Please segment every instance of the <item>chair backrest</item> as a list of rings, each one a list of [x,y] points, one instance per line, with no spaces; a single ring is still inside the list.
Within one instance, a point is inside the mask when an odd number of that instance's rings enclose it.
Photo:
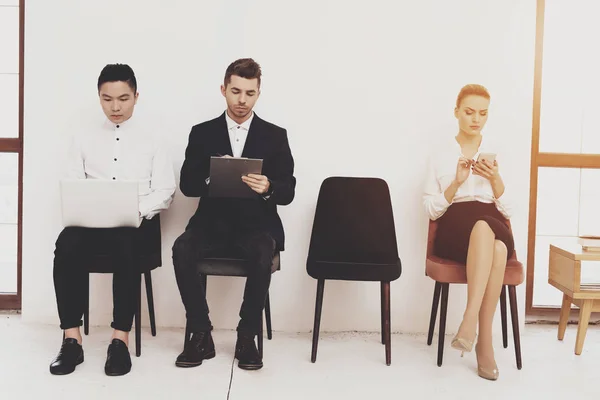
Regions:
[[[428,258],[434,255],[434,244],[436,236],[438,224],[437,220],[435,221],[434,221],[430,219],[429,222],[429,226],[427,244],[427,258]]]
[[[314,219],[309,251],[308,260],[319,261],[370,263],[395,263],[399,260],[391,200],[388,185],[384,180],[377,178],[331,177],[324,180],[320,189]]]

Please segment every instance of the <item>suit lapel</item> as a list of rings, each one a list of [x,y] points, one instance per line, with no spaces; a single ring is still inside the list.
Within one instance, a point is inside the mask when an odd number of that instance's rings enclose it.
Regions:
[[[233,151],[231,147],[231,144],[225,116],[224,112],[219,119],[217,135],[216,152],[221,155],[228,155],[233,156]]]
[[[242,153],[242,157],[251,158],[260,158],[259,151],[261,142],[260,140],[262,120],[255,113],[250,126],[244,147]]]

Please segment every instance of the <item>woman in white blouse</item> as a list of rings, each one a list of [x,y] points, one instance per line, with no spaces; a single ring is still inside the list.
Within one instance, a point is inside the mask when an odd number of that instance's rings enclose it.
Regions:
[[[468,285],[468,300],[462,322],[451,346],[463,352],[471,351],[477,335],[477,326],[479,322],[479,333],[476,348],[479,375],[484,378],[494,380],[498,379],[498,369],[495,362],[492,341],[492,322],[501,291],[506,264],[514,249],[514,243],[507,221],[512,214],[506,200],[504,183],[499,173],[499,164],[495,159],[492,163],[487,155],[495,151],[487,147],[481,132],[487,121],[490,96],[486,88],[480,85],[471,84],[462,88],[457,98],[455,112],[459,128],[458,134],[448,143],[443,143],[439,150],[431,158],[424,196],[424,205],[430,219],[439,221],[434,249],[437,256],[466,264]]]

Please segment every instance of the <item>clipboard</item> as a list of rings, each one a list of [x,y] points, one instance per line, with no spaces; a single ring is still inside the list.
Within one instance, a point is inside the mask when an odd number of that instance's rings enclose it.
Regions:
[[[209,197],[251,198],[255,198],[259,195],[254,191],[245,183],[241,179],[242,175],[255,174],[261,174],[263,160],[259,159],[228,157],[216,157],[212,156],[210,162],[210,170]]]

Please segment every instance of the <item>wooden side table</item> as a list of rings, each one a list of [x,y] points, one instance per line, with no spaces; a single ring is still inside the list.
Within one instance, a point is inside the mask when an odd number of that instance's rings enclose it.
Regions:
[[[600,284],[581,284],[581,261],[600,261],[600,253],[583,251],[580,245],[574,244],[570,246],[560,246],[550,245],[549,262],[549,272],[548,283],[555,287],[563,292],[563,297],[558,330],[558,339],[563,340],[572,303],[580,308],[577,334],[575,348],[575,355],[581,355],[591,313],[592,312],[600,311]]]

